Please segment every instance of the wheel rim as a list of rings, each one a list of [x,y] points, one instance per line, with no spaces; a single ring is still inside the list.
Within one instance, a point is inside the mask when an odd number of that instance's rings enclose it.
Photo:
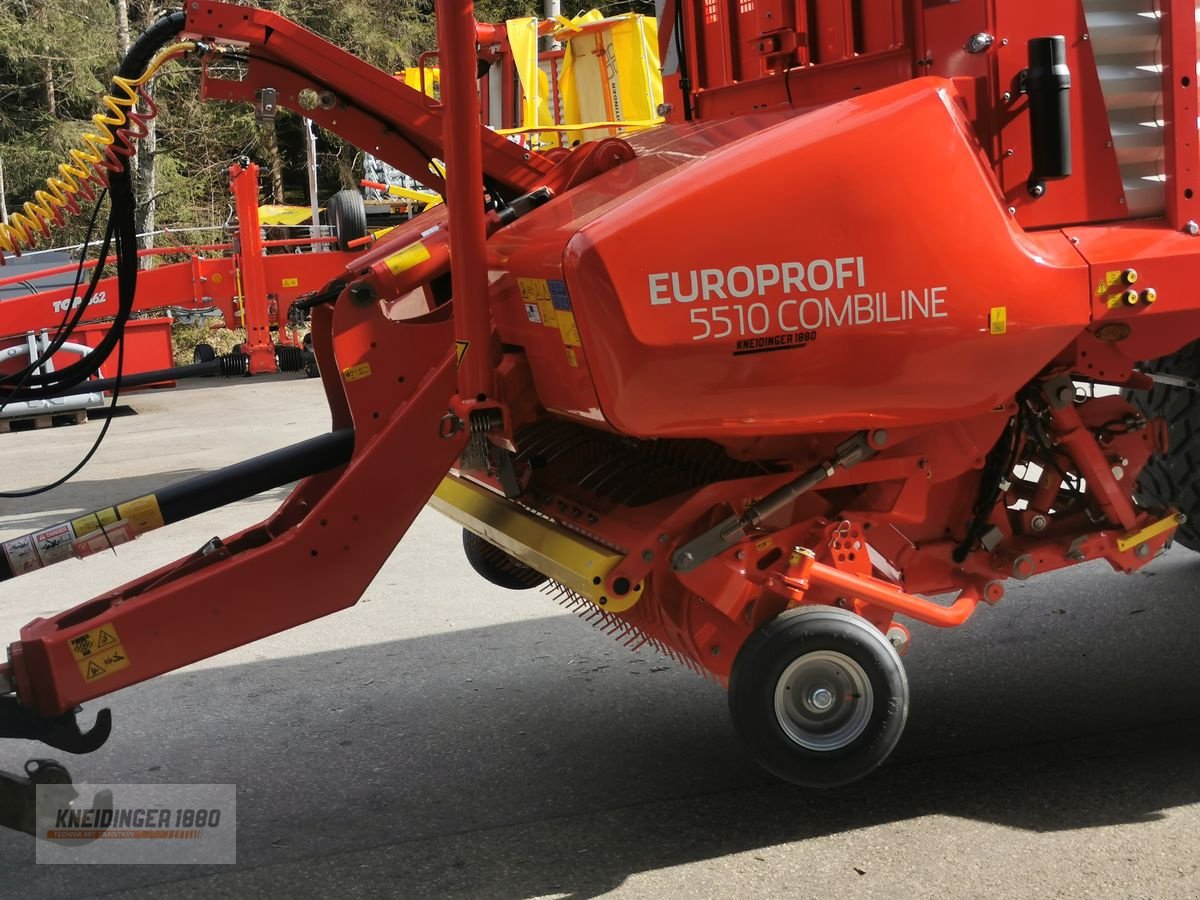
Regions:
[[[869,679],[863,669],[856,661],[842,653],[831,651],[818,651],[805,654],[794,660],[781,674],[776,685],[774,703],[778,724],[790,739],[805,749],[820,752],[830,752],[845,748],[859,738],[866,728],[873,709],[873,693]]]

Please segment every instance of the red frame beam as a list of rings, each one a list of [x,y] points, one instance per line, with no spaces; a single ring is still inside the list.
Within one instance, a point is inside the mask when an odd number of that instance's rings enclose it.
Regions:
[[[229,81],[205,75],[204,96],[252,102],[257,88],[275,88],[278,104],[307,117],[433,187],[440,181],[426,169],[431,158],[447,160],[443,123],[445,107],[433,107],[421,92],[278,14],[266,10],[203,0],[187,3],[188,15],[183,37],[245,43],[250,60],[244,81]],[[518,195],[542,186],[554,165],[542,154],[532,153],[488,130],[478,136],[483,170],[490,181]],[[470,63],[469,87],[475,91],[475,32],[472,6],[469,52],[464,33],[460,51],[464,58],[455,62],[464,72]],[[312,90],[318,100],[315,107],[302,102],[303,91]],[[478,104],[473,98],[470,107],[478,117]]]
[[[1172,228],[1183,229],[1189,221],[1200,219],[1200,181],[1197,177],[1197,168],[1200,163],[1200,136],[1197,123],[1197,60],[1196,5],[1194,0],[1162,0],[1163,93],[1166,190],[1166,217]]]

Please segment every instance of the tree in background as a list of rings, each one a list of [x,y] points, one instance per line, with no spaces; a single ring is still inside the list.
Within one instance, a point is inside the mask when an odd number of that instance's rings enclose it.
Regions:
[[[164,10],[175,5],[168,0],[0,0],[0,193],[5,196],[9,213],[33,194],[84,132],[132,39]],[[141,141],[134,159],[139,231],[152,231],[158,222],[180,227],[224,225],[230,214],[227,168],[242,155],[259,161],[269,176],[264,196],[276,202],[307,203],[301,118],[283,110],[274,121],[259,125],[245,105],[201,101],[195,66],[168,66],[154,81],[152,89],[160,110],[152,136]],[[261,0],[259,5],[279,12],[389,72],[415,63],[420,53],[436,46],[432,0]],[[356,185],[362,171],[359,151],[333,135],[322,131],[319,150],[321,196]],[[540,0],[479,0],[476,13],[482,21],[502,21],[540,8]],[[56,236],[56,244],[81,240],[83,224],[77,220]]]

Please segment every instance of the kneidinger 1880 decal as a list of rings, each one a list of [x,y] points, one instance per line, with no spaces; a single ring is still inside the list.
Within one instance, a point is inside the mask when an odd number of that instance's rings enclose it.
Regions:
[[[901,290],[895,293],[870,290],[863,257],[845,257],[801,262],[771,263],[656,273],[647,276],[651,306],[688,305],[693,341],[736,339],[735,355],[803,348],[816,339],[820,329],[849,327],[947,317],[945,285]]]

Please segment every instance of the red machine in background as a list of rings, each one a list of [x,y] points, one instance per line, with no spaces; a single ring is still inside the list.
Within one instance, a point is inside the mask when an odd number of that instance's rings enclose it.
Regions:
[[[564,601],[630,644],[648,642],[727,685],[733,722],[755,759],[780,776],[807,786],[843,785],[877,767],[896,746],[908,712],[906,618],[948,628],[1004,597],[1006,582],[1096,559],[1132,573],[1178,541],[1200,550],[1190,436],[1200,419],[1200,301],[1189,287],[1199,274],[1196,4],[1166,0],[1148,15],[1143,3],[1017,2],[762,2],[735,8],[671,1],[660,24],[669,125],[538,153],[481,127],[477,76],[505,27],[476,24],[470,3],[437,3],[441,100],[432,100],[270,11],[198,0],[148,31],[132,55],[139,73],[186,52],[202,58],[204,96],[247,103],[271,96],[444,193],[446,204],[394,229],[305,302],[334,423],[329,435],[0,544],[0,581],[308,475],[271,519],[67,612],[26,625],[0,670],[0,729],[82,753],[108,737],[108,715],[84,735],[71,712],[82,702],[355,603],[426,501],[463,524],[468,561],[494,583],[525,588],[550,580]],[[216,73],[230,59],[242,67],[236,80]],[[1101,397],[1078,382],[1120,389]],[[736,198],[714,219],[714,198]]]
[[[318,289],[344,270],[355,253],[342,248],[364,232],[361,216],[342,215],[340,236],[265,240],[259,216],[259,166],[246,160],[229,168],[237,227],[232,242],[170,246],[139,250],[138,257],[189,256],[188,261],[163,264],[140,272],[133,311],[138,314],[166,308],[188,312],[220,311],[228,328],[245,328],[247,338],[240,351],[241,360],[229,373],[261,374],[303,368],[302,353],[305,347],[297,330],[303,318],[291,313],[295,300]],[[0,349],[25,342],[27,333],[56,328],[72,310],[83,308],[76,336],[93,345],[108,329],[103,323],[114,316],[119,283],[116,275],[100,280],[86,304],[82,300],[83,289],[63,286],[0,301],[0,336]],[[129,326],[143,336],[136,342],[127,342],[123,371],[130,376],[171,367],[170,319],[137,320]],[[0,287],[62,275],[74,275],[81,265],[73,264],[0,278]],[[343,214],[355,195],[347,190],[331,200]],[[90,275],[100,260],[84,260],[82,270]],[[64,365],[68,357],[61,353],[55,365]],[[299,252],[319,248],[325,252]]]

